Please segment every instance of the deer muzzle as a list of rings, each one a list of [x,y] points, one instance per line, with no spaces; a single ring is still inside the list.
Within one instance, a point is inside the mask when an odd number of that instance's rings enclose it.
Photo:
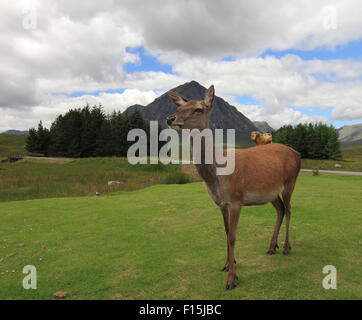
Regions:
[[[174,128],[176,127],[181,128],[184,124],[183,122],[177,121],[176,120],[177,117],[175,115],[171,115],[167,117],[166,122],[169,127],[173,127]]]

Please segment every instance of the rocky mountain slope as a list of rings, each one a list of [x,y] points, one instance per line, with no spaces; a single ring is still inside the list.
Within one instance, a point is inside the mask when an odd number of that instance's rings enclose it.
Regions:
[[[259,130],[252,121],[223,99],[217,96],[215,96],[213,107],[210,117],[210,127],[213,129],[217,128],[226,129],[236,129],[236,142],[244,144],[251,144],[250,139],[250,132]],[[176,109],[176,106],[166,92],[147,106],[133,105],[125,111],[131,113],[137,110],[139,110],[143,118],[148,121],[153,120],[158,120],[160,125],[164,128],[166,127],[165,121],[168,115],[175,113]],[[189,99],[195,99],[199,100],[204,98],[206,88],[195,81],[191,81],[170,90],[179,93]]]
[[[274,131],[274,129],[265,121],[255,121],[253,122],[256,127],[263,133],[270,133]]]
[[[339,138],[342,145],[362,145],[362,123],[348,126],[344,126],[338,129],[339,134]]]

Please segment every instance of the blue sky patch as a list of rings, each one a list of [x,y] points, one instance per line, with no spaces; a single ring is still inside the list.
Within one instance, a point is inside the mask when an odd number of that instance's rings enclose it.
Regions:
[[[340,128],[344,126],[355,125],[355,124],[359,124],[362,122],[359,120],[331,120],[331,122],[335,128]]]
[[[153,56],[142,46],[138,47],[127,47],[126,50],[128,53],[137,54],[139,57],[139,61],[135,63],[126,63],[123,67],[125,72],[130,73],[136,72],[147,71],[163,72],[169,74],[173,74],[172,67],[171,65],[165,64],[157,60],[157,57]]]
[[[331,114],[333,109],[334,108],[330,107],[327,109],[323,109],[316,107],[305,108],[301,108],[295,107],[288,105],[287,107],[292,109],[296,111],[299,111],[304,114],[310,116],[317,116],[315,115],[323,116],[327,118],[331,118]]]
[[[292,49],[280,51],[274,50],[267,50],[260,55],[263,59],[267,56],[273,56],[277,58],[280,58],[288,54],[292,54],[298,56],[304,60],[308,60],[317,59],[324,60],[347,59],[362,60],[362,39],[356,41],[352,41],[344,45],[337,45],[334,49],[330,48],[320,48],[312,50],[298,50]]]
[[[102,93],[110,93],[112,94],[117,93],[121,94],[126,90],[123,88],[121,89],[116,89],[100,90],[92,92],[81,91],[77,91],[72,93],[68,93],[60,92],[52,93],[53,96],[61,95],[73,98],[80,97],[85,95],[98,96]]]
[[[234,95],[236,102],[243,105],[260,105],[265,101],[262,99],[256,99],[253,97],[249,95]]]
[[[220,60],[226,62],[231,62],[236,60],[235,57],[231,56],[227,56],[223,58]]]

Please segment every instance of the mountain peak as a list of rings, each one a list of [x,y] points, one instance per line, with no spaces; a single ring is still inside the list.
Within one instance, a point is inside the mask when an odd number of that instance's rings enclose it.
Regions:
[[[270,133],[274,131],[274,129],[265,121],[255,121],[253,122],[256,127],[261,131],[264,133]]]
[[[237,142],[250,145],[250,132],[258,130],[256,126],[246,117],[233,106],[228,103],[223,99],[217,96],[216,95],[213,104],[213,108],[210,115],[210,125],[211,129],[235,129]],[[142,108],[137,107],[145,121],[158,120],[161,127],[165,128],[167,123],[165,123],[167,116],[176,112],[177,107],[176,106],[166,92],[148,105]],[[170,90],[178,93],[191,100],[203,100],[207,89],[195,80],[193,80]],[[125,112],[129,112],[136,108],[132,107]]]
[[[197,86],[205,88],[201,85],[201,84],[194,80],[190,80],[192,81],[185,83],[185,85],[193,86]]]

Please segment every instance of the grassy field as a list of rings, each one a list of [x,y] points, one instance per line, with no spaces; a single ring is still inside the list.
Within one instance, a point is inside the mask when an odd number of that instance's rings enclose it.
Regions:
[[[26,136],[22,135],[21,135],[0,134],[0,157],[7,157],[8,155],[15,154],[26,154],[25,146]]]
[[[355,171],[362,172],[362,145],[356,146],[344,147],[341,149],[342,151],[343,160],[322,160],[306,159],[302,159],[302,168],[307,169],[317,168],[326,170],[330,170]],[[342,168],[336,168],[334,167],[337,163],[342,165]]]
[[[131,192],[122,191],[98,197],[60,198],[0,203],[0,299],[52,299],[55,291],[64,291],[68,293],[67,299],[362,299],[362,255],[361,177],[324,175],[314,176],[304,172],[299,178],[292,201],[291,254],[283,257],[281,250],[274,256],[265,255],[277,216],[271,205],[244,208],[240,219],[235,252],[238,263],[236,269],[241,284],[231,292],[225,291],[226,275],[220,271],[225,261],[226,253],[226,244],[221,214],[211,201],[202,183],[182,185],[158,185]],[[37,290],[23,290],[22,285],[22,268],[27,265],[34,265],[37,269]],[[322,286],[323,275],[322,270],[325,265],[334,265],[337,269],[337,290],[325,290]],[[284,226],[282,227],[279,245],[284,237]]]
[[[86,159],[55,161],[25,159],[15,163],[0,163],[0,201],[9,201],[33,199],[56,197],[85,196],[95,195],[96,191],[102,194],[122,190],[134,190],[160,183],[172,183],[181,182],[188,178],[180,172],[180,167],[176,165],[169,166],[161,165],[139,165],[133,166],[128,163],[127,159],[119,158],[90,158]],[[118,181],[122,184],[111,188],[107,186],[107,181]]]
[[[89,159],[65,159],[61,161],[50,161],[27,159],[14,163],[0,163],[0,202],[54,197],[85,196],[94,195],[97,191],[102,194],[119,190],[134,190],[160,183],[171,183],[186,179],[180,172],[180,166],[169,166],[132,166],[123,158],[91,158]],[[362,146],[343,148],[344,161],[318,160],[302,159],[302,168],[315,168],[331,170],[362,171]],[[121,181],[119,187],[107,188],[107,181]],[[334,168],[335,163],[341,163],[344,168]],[[193,181],[201,180],[196,176],[192,176]]]

